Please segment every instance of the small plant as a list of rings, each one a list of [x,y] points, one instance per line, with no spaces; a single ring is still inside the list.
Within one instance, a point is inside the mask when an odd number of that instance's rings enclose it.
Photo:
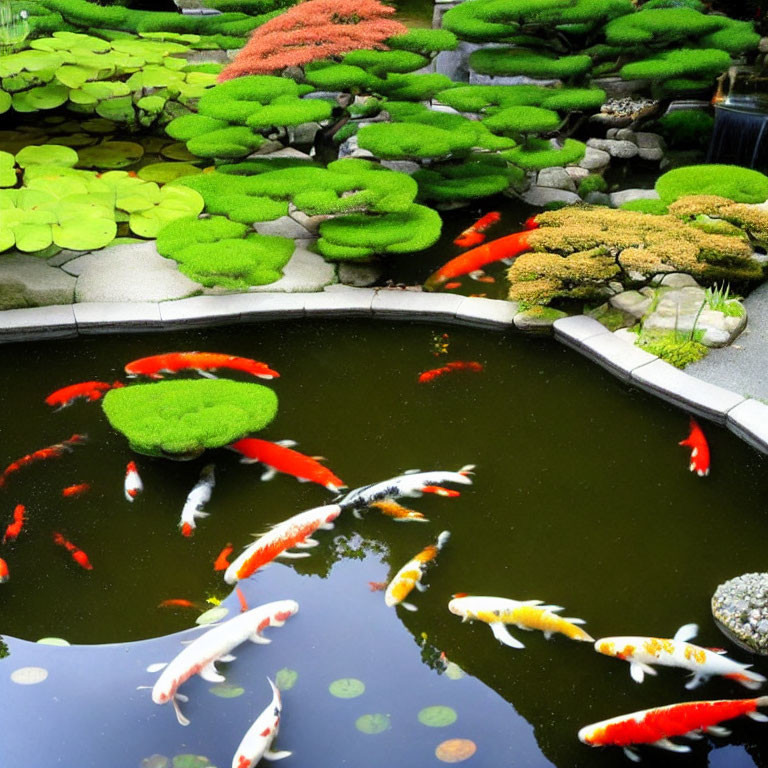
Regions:
[[[684,368],[688,365],[701,359],[708,354],[709,349],[698,341],[690,339],[686,340],[680,338],[678,333],[674,332],[660,336],[654,336],[649,338],[643,337],[642,332],[636,344],[651,354],[656,355],[677,368]]]
[[[712,287],[706,289],[705,294],[705,303],[712,310],[721,312],[726,316],[739,317],[743,316],[745,311],[743,307],[739,302],[740,297],[736,296],[730,296],[730,284],[724,284],[719,287],[716,282]]]

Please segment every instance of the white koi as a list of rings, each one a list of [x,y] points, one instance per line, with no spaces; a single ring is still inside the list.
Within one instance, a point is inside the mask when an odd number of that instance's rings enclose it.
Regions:
[[[273,752],[271,746],[278,733],[282,708],[280,692],[271,679],[267,678],[273,693],[272,701],[262,712],[247,731],[235,753],[232,763],[232,768],[252,768],[263,758],[272,761],[283,759],[291,755],[290,751]]]
[[[681,627],[672,639],[637,636],[621,636],[601,638],[595,642],[595,650],[602,654],[625,660],[630,663],[630,675],[635,682],[642,684],[645,674],[654,675],[658,674],[652,665],[683,668],[691,672],[693,676],[685,686],[688,690],[694,689],[711,676],[720,676],[737,681],[749,689],[757,689],[766,681],[765,677],[748,669],[752,665],[743,664],[724,656],[719,652],[688,643],[698,632],[697,624],[688,624]]]
[[[268,603],[254,608],[212,628],[189,644],[168,664],[151,665],[147,670],[152,672],[164,669],[152,689],[152,701],[157,704],[172,702],[178,721],[181,725],[189,725],[189,720],[181,713],[177,700],[186,701],[186,697],[178,693],[179,686],[197,674],[208,682],[217,683],[226,680],[215,668],[215,662],[228,662],[235,659],[231,651],[247,640],[260,644],[267,644],[272,641],[261,634],[269,626],[282,627],[286,620],[298,612],[299,606],[295,600],[283,600]]]
[[[196,519],[207,517],[208,513],[202,511],[211,498],[212,490],[215,485],[214,465],[210,464],[203,468],[198,481],[188,495],[183,508],[179,524],[183,536],[188,537],[192,535],[196,525]]]
[[[132,461],[127,464],[124,482],[124,494],[127,501],[132,502],[138,494],[143,491],[143,484],[138,472],[135,462]]]
[[[450,538],[450,531],[443,531],[438,537],[436,543],[426,547],[400,569],[388,585],[385,592],[385,604],[390,607],[400,604],[405,608],[414,612],[418,609],[413,605],[403,601],[414,588],[420,591],[426,591],[427,587],[420,582],[429,564],[434,561],[437,555]]]

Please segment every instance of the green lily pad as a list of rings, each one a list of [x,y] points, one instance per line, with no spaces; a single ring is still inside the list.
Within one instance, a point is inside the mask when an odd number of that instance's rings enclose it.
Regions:
[[[156,206],[148,210],[132,213],[129,220],[130,229],[134,234],[147,238],[156,238],[161,229],[167,224],[181,217],[191,215],[196,216],[200,214],[204,207],[204,201],[201,195],[195,191],[186,187],[169,185],[163,187],[160,191],[160,200]]]
[[[139,108],[147,112],[155,114],[161,112],[167,100],[163,97],[158,95],[152,95],[150,96],[146,96],[138,100],[137,105]]]
[[[277,673],[275,677],[275,683],[278,689],[282,691],[290,690],[295,684],[298,678],[298,672],[295,670],[287,668],[282,668]]]
[[[214,623],[226,617],[229,613],[229,609],[222,606],[217,606],[210,609],[199,615],[196,620],[196,624],[201,625],[205,625]]]
[[[72,216],[51,227],[54,243],[60,247],[75,250],[96,250],[104,247],[115,238],[117,227],[114,219],[91,217]]]
[[[450,707],[437,705],[424,708],[418,714],[418,720],[424,725],[431,727],[444,727],[450,725],[456,721],[458,716],[455,710]]]
[[[10,109],[12,104],[12,98],[10,94],[4,91],[0,91],[0,114],[4,113]]]
[[[86,131],[90,133],[105,134],[112,133],[118,128],[114,121],[103,118],[94,118],[82,122],[81,127]]]
[[[188,150],[185,142],[180,141],[164,146],[160,151],[161,155],[169,159],[188,162],[194,162],[200,160]]]
[[[69,90],[66,86],[51,83],[44,86],[40,86],[32,89],[25,93],[25,102],[30,104],[37,110],[48,109],[52,109],[62,105],[68,100],[69,94]],[[15,94],[16,97],[22,94]]]
[[[69,642],[61,638],[55,637],[45,637],[38,640],[37,643],[40,644],[56,646],[68,646],[71,644]]]
[[[8,152],[0,151],[0,187],[13,187],[15,184],[17,179],[14,156]]]
[[[95,137],[86,133],[76,133],[68,135],[54,137],[50,139],[50,143],[74,148],[80,148],[93,145],[99,140]]]
[[[364,715],[358,718],[355,723],[356,728],[363,733],[370,734],[378,734],[391,728],[390,716],[386,714],[377,713]]]
[[[236,685],[225,683],[220,683],[208,689],[210,693],[218,697],[227,699],[232,698],[237,698],[245,693],[245,689]]]
[[[54,144],[46,145],[31,145],[26,147],[17,153],[16,157],[16,161],[20,167],[25,168],[32,165],[39,165],[68,167],[73,167],[78,161],[78,153],[71,148]]]
[[[358,679],[352,678],[342,678],[331,683],[329,687],[329,692],[334,696],[338,698],[354,698],[363,694],[365,690],[365,684]]]
[[[71,89],[75,89],[79,88],[87,81],[97,76],[98,72],[93,69],[77,65],[65,64],[57,69],[55,75],[57,80],[63,85]]]
[[[128,96],[103,100],[96,105],[96,113],[104,118],[118,122],[132,122],[135,117],[132,98]]]
[[[27,224],[19,224],[13,228],[15,239],[16,248],[20,251],[25,252],[33,252],[42,250],[49,247],[53,243],[51,226],[47,224],[40,224],[31,223]]]
[[[449,661],[446,666],[444,674],[448,678],[452,680],[457,680],[462,678],[466,676],[466,673],[455,663]]]
[[[213,768],[213,764],[206,757],[197,755],[187,754],[182,754],[180,755],[176,755],[173,759],[172,768]]]
[[[78,48],[86,51],[97,52],[106,52],[110,50],[110,44],[99,38],[93,36],[65,31],[58,31],[53,33],[52,37],[46,38],[40,38],[30,42],[30,47],[34,49],[46,51],[56,51],[61,50],[68,51],[74,48]]]
[[[79,166],[89,168],[119,169],[132,165],[142,158],[144,151],[143,147],[135,142],[113,141],[106,141],[100,144],[83,149],[79,154]]]
[[[159,162],[144,166],[138,172],[138,177],[143,180],[156,182],[159,184],[164,184],[184,176],[193,175],[201,173],[201,169],[188,163],[180,162]]]

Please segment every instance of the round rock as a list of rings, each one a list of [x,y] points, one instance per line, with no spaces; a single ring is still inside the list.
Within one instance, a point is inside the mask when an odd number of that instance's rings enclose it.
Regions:
[[[717,625],[726,636],[739,646],[755,654],[768,655],[768,573],[747,573],[720,584],[717,588],[711,600],[712,613]]]

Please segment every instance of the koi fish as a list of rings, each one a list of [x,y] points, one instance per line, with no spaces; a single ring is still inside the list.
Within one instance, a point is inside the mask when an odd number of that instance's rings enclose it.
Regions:
[[[630,665],[630,675],[635,682],[642,683],[645,674],[656,675],[656,671],[651,665],[655,664],[686,669],[692,672],[692,679],[684,686],[689,690],[694,689],[712,675],[719,675],[739,682],[747,688],[757,689],[766,681],[765,677],[749,669],[750,665],[742,664],[711,650],[687,642],[698,634],[698,625],[688,624],[681,627],[672,639],[665,639],[646,637],[608,637],[597,640],[594,647],[597,652],[628,661]]]
[[[455,498],[461,496],[460,492],[452,489],[448,489],[441,486],[427,485],[422,488],[422,493],[429,493],[448,498]]]
[[[483,365],[478,362],[473,361],[469,362],[461,361],[448,362],[445,366],[426,371],[421,373],[418,378],[419,383],[426,383],[452,371],[463,370],[479,372],[483,371]]]
[[[341,488],[346,488],[346,484],[320,463],[318,457],[310,457],[292,449],[296,442],[289,440],[272,442],[255,438],[244,438],[233,443],[228,447],[242,454],[241,463],[263,463],[267,468],[260,478],[264,481],[269,481],[279,472],[294,476],[301,482],[314,482],[337,494]]]
[[[177,700],[186,701],[187,697],[177,692],[181,685],[196,674],[208,682],[217,683],[226,680],[215,668],[216,661],[228,662],[234,660],[231,651],[247,640],[260,644],[267,644],[272,641],[261,634],[268,626],[281,627],[287,619],[296,614],[299,608],[298,603],[292,600],[283,600],[264,604],[217,625],[192,641],[170,663],[150,665],[148,672],[164,670],[152,688],[152,699],[157,705],[172,701],[178,722],[182,725],[189,725],[189,720],[181,713]]]
[[[131,502],[135,499],[137,495],[143,491],[143,484],[138,472],[137,466],[134,461],[130,461],[126,467],[126,473],[124,481],[124,494],[127,501]]]
[[[371,506],[376,501],[406,497],[420,497],[422,493],[434,487],[438,483],[454,483],[466,485],[471,485],[472,481],[469,475],[473,474],[474,465],[466,465],[456,472],[438,470],[434,471],[422,472],[416,469],[406,471],[403,475],[355,489],[348,493],[337,502],[342,508],[351,507],[355,516],[360,517],[358,510],[362,508]]]
[[[233,757],[232,768],[252,768],[263,758],[272,761],[280,760],[291,755],[291,751],[283,751],[275,752],[271,750],[272,744],[278,733],[282,708],[280,692],[271,679],[267,678],[272,690],[272,699],[269,705],[264,709],[245,734]]]
[[[729,730],[718,725],[722,721],[745,715],[758,722],[768,722],[768,717],[757,711],[758,707],[768,706],[768,696],[750,699],[702,701],[687,702],[640,711],[606,720],[580,728],[578,739],[589,746],[622,746],[628,759],[637,762],[641,759],[633,747],[640,744],[646,744],[674,752],[683,753],[691,752],[690,746],[678,744],[669,740],[673,736],[687,736],[698,739],[702,732],[717,736],[726,736],[730,734]]]
[[[214,465],[212,464],[204,467],[196,484],[188,494],[182,512],[179,524],[183,537],[191,537],[196,526],[195,519],[207,517],[208,513],[202,511],[211,498],[212,490],[215,485]]]
[[[333,522],[343,510],[337,503],[311,509],[297,514],[278,524],[247,547],[231,564],[226,571],[224,577],[226,583],[233,584],[252,575],[255,571],[269,563],[277,557],[297,558],[308,557],[309,553],[291,553],[286,551],[295,547],[302,549],[314,547],[319,543],[310,536],[319,529],[328,530],[334,527]]]
[[[0,488],[4,485],[10,475],[18,471],[22,468],[36,462],[53,458],[57,458],[72,450],[72,446],[82,444],[87,441],[87,435],[73,434],[70,438],[46,448],[38,450],[19,459],[13,462],[5,468],[0,476]]]
[[[10,575],[7,563],[4,559],[0,558],[0,584],[5,583],[9,580]]]
[[[26,508],[22,505],[17,505],[14,510],[13,515],[13,522],[8,525],[2,540],[2,544],[4,544],[8,541],[14,541],[20,533],[26,520]]]
[[[432,290],[439,287],[451,279],[479,270],[487,264],[504,259],[511,259],[526,251],[530,250],[530,229],[503,237],[472,249],[451,260],[436,271],[425,281],[425,288]]]
[[[477,620],[488,623],[494,636],[502,644],[515,648],[524,648],[523,644],[511,635],[506,628],[505,624],[513,624],[524,630],[540,629],[548,640],[554,633],[561,633],[574,640],[590,642],[595,642],[593,638],[577,625],[584,624],[584,620],[573,618],[565,618],[555,615],[562,607],[542,604],[540,600],[519,601],[506,598],[469,596],[463,593],[457,593],[447,606],[451,612],[462,617],[462,621]]]
[[[537,215],[535,215],[530,217],[524,222],[523,226],[524,230],[531,230],[540,228],[540,224],[537,221]]]
[[[157,607],[176,607],[191,608],[199,610],[201,606],[200,605],[186,599],[166,599],[161,602]]]
[[[231,565],[228,559],[233,550],[233,546],[229,543],[221,550],[214,563],[214,571],[220,571],[225,570]]]
[[[61,533],[54,532],[53,537],[54,543],[65,548],[71,555],[74,561],[83,568],[87,570],[92,570],[93,568],[86,553],[64,537]]]
[[[247,358],[218,353],[200,352],[174,352],[142,358],[128,363],[125,367],[126,374],[130,377],[142,375],[155,379],[162,379],[164,373],[177,373],[183,370],[194,370],[199,374],[208,378],[216,378],[211,372],[222,368],[241,371],[263,379],[270,379],[279,377],[279,373],[269,368],[266,364]]]
[[[420,582],[429,564],[435,560],[438,554],[450,538],[450,531],[443,531],[437,538],[436,544],[427,546],[399,570],[387,587],[385,593],[385,602],[388,608],[400,604],[409,611],[416,611],[418,607],[403,601],[415,587],[419,591],[426,591],[427,587]]]
[[[690,434],[685,440],[680,441],[679,445],[691,447],[691,458],[689,468],[691,472],[696,472],[699,477],[708,476],[710,469],[710,456],[708,444],[703,432],[695,420],[691,417],[690,422]]]
[[[112,383],[97,381],[87,381],[62,388],[55,391],[45,398],[45,403],[50,406],[58,406],[58,411],[71,405],[78,399],[82,398],[89,402],[100,400],[106,392],[112,389],[123,388],[124,384],[118,381]]]
[[[68,486],[62,489],[61,495],[66,498],[78,497],[86,493],[91,489],[91,485],[85,483]]]
[[[370,506],[377,509],[386,516],[393,518],[396,522],[407,521],[429,522],[422,513],[407,508],[394,501],[385,499],[380,501],[373,502]]]
[[[490,212],[479,219],[470,227],[462,231],[458,237],[452,242],[459,247],[470,247],[484,242],[485,238],[484,232],[500,220],[501,214],[497,212]]]

